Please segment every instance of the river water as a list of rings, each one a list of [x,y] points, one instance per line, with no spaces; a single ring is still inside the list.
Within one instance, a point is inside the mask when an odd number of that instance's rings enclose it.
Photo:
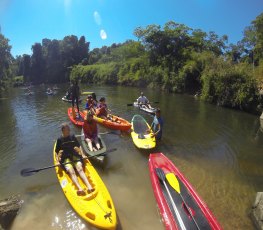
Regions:
[[[250,208],[254,200],[255,192],[263,190],[263,134],[260,130],[259,117],[241,112],[214,106],[200,101],[190,96],[182,95],[175,95],[149,90],[143,90],[151,101],[159,101],[165,123],[162,143],[155,151],[163,152],[170,158],[186,177],[214,214],[224,229],[254,229],[253,225],[249,218]],[[57,96],[45,96],[45,86],[32,87],[33,96],[25,96],[23,88],[14,89],[0,98],[0,199],[19,193],[24,201],[22,208],[11,229],[94,229],[78,217],[69,205],[62,192],[53,169],[44,171],[29,177],[20,177],[20,170],[29,167],[37,168],[53,164],[52,151],[55,139],[60,135],[60,124],[65,121],[69,121],[67,115],[68,104],[61,101],[66,86],[60,86]],[[97,170],[111,193],[119,219],[118,229],[137,230],[153,230],[164,229],[159,215],[150,180],[148,166],[148,159],[149,153],[138,150],[133,144],[129,135],[105,135],[104,139],[109,149],[116,147],[117,151],[109,154],[106,163],[103,167],[96,165]],[[135,114],[141,114],[150,122],[152,117],[126,105],[138,97],[140,90],[136,88],[96,86],[82,86],[82,90],[95,91],[98,97],[105,96],[109,106],[116,114],[128,120]],[[72,125],[72,130],[79,135],[80,130]],[[100,127],[100,132],[105,132],[106,128]]]

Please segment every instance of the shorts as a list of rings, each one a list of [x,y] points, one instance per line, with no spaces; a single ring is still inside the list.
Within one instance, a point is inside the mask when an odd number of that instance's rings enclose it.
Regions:
[[[66,170],[67,171],[68,171],[73,168],[75,167],[76,168],[77,166],[82,167],[81,159],[77,158],[79,157],[73,156],[73,161],[77,161],[76,162],[70,163],[67,162],[71,162],[72,161],[68,158],[65,159],[63,163],[66,165],[64,165],[64,166]],[[69,163],[67,164],[66,164],[64,163]]]

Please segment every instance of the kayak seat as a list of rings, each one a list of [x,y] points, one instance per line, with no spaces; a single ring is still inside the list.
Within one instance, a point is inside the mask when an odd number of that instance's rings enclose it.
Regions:
[[[84,200],[88,201],[96,198],[98,194],[98,189],[95,188],[95,191],[91,193],[86,193],[86,195],[84,199]]]

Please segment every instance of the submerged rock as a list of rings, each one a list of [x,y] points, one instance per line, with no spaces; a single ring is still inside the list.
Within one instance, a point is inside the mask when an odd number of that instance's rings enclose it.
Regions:
[[[252,207],[252,219],[258,230],[263,230],[263,192],[258,192],[256,196],[256,198],[253,206]]]
[[[21,206],[22,202],[19,196],[12,196],[8,198],[0,201],[0,230],[2,226],[2,229],[10,229],[11,225],[19,210]]]

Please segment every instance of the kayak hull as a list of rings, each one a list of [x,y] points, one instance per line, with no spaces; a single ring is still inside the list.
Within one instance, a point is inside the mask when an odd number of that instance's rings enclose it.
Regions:
[[[156,140],[154,136],[152,136],[153,134],[153,132],[151,128],[144,118],[139,115],[135,115],[132,120],[131,123],[132,124],[131,131],[131,135],[133,142],[137,148],[142,149],[152,149],[156,147]],[[135,123],[137,118],[139,118],[142,123],[143,121],[145,128],[145,130],[143,130],[140,132],[136,127],[136,123]],[[149,132],[145,132],[148,130],[150,130]]]
[[[96,116],[93,116],[93,118],[97,123],[102,125],[107,128],[114,130],[127,131],[129,131],[131,127],[131,124],[126,120],[117,116],[113,115],[111,115],[113,119],[121,123],[114,122],[110,120],[106,120]]]
[[[136,102],[133,103],[134,107],[136,107],[145,112],[151,114],[155,114],[156,110],[156,108],[151,108],[153,109],[149,108],[145,107],[147,106],[142,106],[140,105]]]
[[[65,97],[66,96],[62,97],[62,100],[66,102],[71,103],[73,101],[68,99]],[[79,103],[83,102],[81,101],[83,100],[79,99]]]
[[[72,112],[72,108],[70,106],[68,109],[68,116],[72,123],[77,126],[80,127],[82,127],[84,123],[84,115],[81,111],[80,114],[81,118],[73,118]],[[77,113],[77,109],[75,109],[75,113]]]
[[[149,161],[149,166],[150,176],[154,193],[162,218],[164,224],[166,229],[172,230],[181,229],[178,219],[176,215],[172,206],[172,203],[167,192],[164,185],[160,181],[156,173],[155,168],[161,168],[165,174],[172,173],[174,174],[179,182],[180,192],[196,221],[200,229],[210,229],[217,230],[221,229],[219,224],[211,212],[205,204],[194,190],[187,180],[183,175],[175,166],[170,160],[161,153],[156,153],[154,154],[150,154]],[[168,181],[166,179],[166,183],[172,197],[173,201],[177,208],[182,219],[186,229],[197,229],[182,199],[178,193],[170,186]]]
[[[87,193],[83,196],[78,196],[76,189],[69,175],[60,167],[56,167],[55,170],[59,183],[66,198],[72,207],[80,217],[89,223],[101,229],[116,229],[117,221],[116,213],[114,205],[111,197],[105,185],[93,166],[87,158],[84,161],[85,167],[84,167],[84,172],[95,190],[95,191],[91,193]],[[56,143],[53,152],[53,156],[54,164],[58,164],[55,151]],[[78,180],[82,188],[86,187],[77,173]]]
[[[90,151],[90,150],[86,141],[85,142],[84,132],[83,134],[83,130],[82,128],[81,137],[81,144],[83,149],[87,155],[92,157],[92,156],[105,153],[107,150],[105,143],[101,137],[99,134],[98,136],[100,144],[102,147],[102,148],[96,151]],[[96,156],[98,157],[93,157],[93,158],[102,163],[103,163],[105,157],[103,156]]]

